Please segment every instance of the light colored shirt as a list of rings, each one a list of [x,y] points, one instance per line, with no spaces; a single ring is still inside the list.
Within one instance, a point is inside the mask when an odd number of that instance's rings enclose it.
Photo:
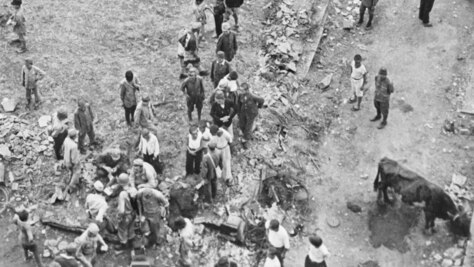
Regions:
[[[108,205],[105,199],[105,197],[99,194],[89,194],[86,198],[86,208],[90,214],[92,218],[100,222],[102,222],[105,214],[108,208]]]
[[[133,169],[130,178],[130,184],[134,187],[140,188],[145,187],[155,188],[158,184],[157,179],[157,175],[155,170],[152,165],[146,162],[143,163],[143,168],[142,173],[136,173]],[[144,183],[142,182],[145,181]]]
[[[352,79],[358,80],[362,79],[367,72],[367,71],[364,65],[362,63],[359,68],[356,68],[355,65],[355,61],[352,61],[351,65],[352,69],[351,76]]]
[[[227,74],[224,78],[221,79],[218,85],[217,89],[225,90],[223,89],[228,88],[229,88],[230,92],[235,92],[237,91],[239,87],[237,81],[238,80],[229,80],[229,75],[231,74]]]
[[[142,136],[140,136],[139,150],[143,155],[147,154],[156,157],[159,155],[160,151],[159,143],[156,136],[154,134],[150,133],[149,134],[149,140],[147,140]]]
[[[21,78],[22,84],[24,84],[24,87],[28,89],[32,89],[37,87],[37,81],[38,81],[44,78],[45,72],[33,65],[30,70],[25,66],[22,67]]]
[[[187,218],[184,218],[184,220],[186,224],[184,228],[180,230],[179,229],[179,234],[181,238],[182,238],[188,242],[192,242],[192,241],[194,237],[194,226],[191,221]]]
[[[68,127],[69,120],[67,118],[63,120],[59,120],[57,115],[58,113],[56,112],[52,114],[51,118],[52,126],[52,130],[53,130],[51,134],[52,137],[56,137],[67,129]]]
[[[266,258],[265,263],[263,267],[281,267],[281,264],[278,258],[276,256],[272,259],[268,257]]]
[[[283,248],[290,249],[289,236],[286,230],[280,225],[278,231],[274,231],[269,229],[270,223],[269,219],[265,225],[266,229],[268,229],[268,240],[270,244],[276,248],[280,248],[285,247]]]
[[[71,168],[75,166],[79,163],[79,152],[77,143],[73,140],[68,137],[64,140],[63,146],[64,154],[64,163],[67,168]]]
[[[214,141],[215,141],[217,145],[217,149],[223,149],[229,145],[229,144],[233,142],[232,137],[228,131],[222,128],[221,128],[218,130],[223,132],[223,133],[220,137],[216,135],[214,136],[212,136],[211,142]]]
[[[119,214],[130,214],[133,212],[133,208],[131,202],[130,196],[128,192],[126,191],[121,191],[118,198],[118,205],[117,209]]]
[[[326,246],[323,244],[318,248],[317,249],[314,245],[310,244],[309,252],[308,255],[311,261],[313,262],[320,263],[324,261],[330,254]]]
[[[190,134],[188,134],[188,148],[189,150],[194,152],[198,150],[201,146],[202,136],[202,134],[199,130],[196,139],[193,139],[192,135]]]
[[[200,131],[202,135],[201,142],[201,146],[203,147],[207,147],[207,146],[210,141],[212,137],[212,133],[211,135],[210,130],[207,126],[204,131],[205,132],[202,132]]]

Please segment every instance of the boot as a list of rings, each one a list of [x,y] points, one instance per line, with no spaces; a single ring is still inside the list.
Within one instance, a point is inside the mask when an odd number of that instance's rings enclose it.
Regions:
[[[201,121],[201,110],[197,110],[198,122]]]
[[[192,121],[192,112],[188,112],[188,120],[191,121]]]
[[[360,106],[362,99],[362,97],[357,97],[357,105],[352,108],[353,111],[358,111],[360,110]]]
[[[369,15],[369,20],[366,26],[367,29],[370,29],[372,26],[372,22],[374,15],[370,14]]]
[[[384,119],[377,128],[380,129],[386,128],[385,127],[387,124],[386,120]]]
[[[378,120],[381,119],[381,116],[378,114],[373,118],[369,120],[373,122]]]

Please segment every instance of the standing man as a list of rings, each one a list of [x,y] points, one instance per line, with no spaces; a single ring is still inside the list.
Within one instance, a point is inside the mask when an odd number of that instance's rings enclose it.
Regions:
[[[233,127],[232,123],[233,119],[236,114],[234,103],[231,101],[226,99],[223,92],[220,90],[218,90],[215,95],[215,101],[212,105],[210,115],[213,119],[213,124],[219,127],[222,127],[229,132],[233,138]]]
[[[155,244],[159,244],[160,240],[160,229],[163,225],[162,218],[166,216],[166,211],[169,206],[169,202],[161,192],[155,189],[151,188],[143,188],[138,191],[137,198],[137,202],[140,220],[142,224],[144,235],[148,237],[148,245],[151,246]]]
[[[434,4],[434,0],[420,0],[419,15],[419,19],[422,20],[423,25],[426,27],[432,27],[432,25],[430,22],[429,13],[430,13],[432,9]]]
[[[222,26],[223,33],[220,35],[217,43],[216,52],[223,51],[225,54],[225,59],[229,62],[231,62],[235,55],[238,49],[237,43],[236,36],[233,32],[230,31],[230,24],[228,23],[223,23]]]
[[[134,115],[137,105],[137,101],[136,94],[139,90],[139,82],[136,76],[135,77],[132,71],[128,70],[125,74],[125,79],[121,81],[120,86],[120,95],[125,111],[125,116],[127,124],[130,128],[133,124],[134,120]]]
[[[280,262],[282,267],[284,266],[283,264],[286,252],[289,250],[290,246],[289,240],[289,236],[287,232],[280,224],[278,220],[273,219],[273,220],[265,222],[265,226],[267,230],[267,240],[270,246],[274,248],[275,254]]]
[[[54,141],[54,149],[57,160],[63,160],[62,149],[64,141],[68,135],[68,132],[69,122],[67,119],[67,113],[65,110],[61,109],[56,112],[52,114],[51,118],[52,124],[51,135]]]
[[[125,190],[121,191],[118,198],[118,205],[117,209],[118,213],[118,236],[120,240],[120,244],[114,248],[117,250],[122,250],[128,247],[128,242],[135,238],[135,222],[136,214],[135,210],[137,191],[135,188],[130,187],[126,187]]]
[[[258,114],[258,109],[263,107],[264,99],[255,95],[253,95],[250,91],[249,85],[247,83],[243,83],[241,86],[244,92],[239,95],[237,103],[238,107],[239,127],[243,134],[243,140],[242,138],[243,147],[246,149],[248,146],[247,142],[252,139],[252,134],[253,124]]]
[[[225,8],[224,0],[216,0],[215,3],[213,10],[214,16],[215,26],[215,30],[216,34],[215,38],[219,38],[219,37],[222,33],[222,26],[224,18],[224,15],[226,11],[226,6]]]
[[[150,103],[150,99],[151,100],[149,96],[142,96],[142,101],[138,103],[137,107],[134,114],[134,120],[137,126],[141,127],[143,129],[148,129],[152,132],[157,133],[157,129],[153,126],[154,112],[152,106]]]
[[[218,86],[221,79],[231,72],[231,70],[230,63],[225,60],[225,54],[223,51],[219,51],[216,53],[217,57],[216,60],[213,61],[211,67],[211,72],[210,77],[213,83],[215,89]]]
[[[18,226],[19,234],[19,239],[21,242],[22,247],[24,251],[25,259],[26,260],[30,259],[29,252],[33,253],[36,264],[39,267],[43,266],[40,255],[39,249],[37,243],[33,234],[31,223],[28,219],[30,213],[26,210],[22,210],[14,215],[13,219],[13,223]]]
[[[79,163],[80,159],[78,144],[76,143],[77,131],[74,129],[68,129],[68,137],[64,141],[63,146],[64,154],[63,152],[64,158],[64,165],[69,172],[69,174],[64,182],[67,187],[66,192],[71,187],[75,187],[79,181],[80,167]]]
[[[233,140],[231,135],[226,130],[215,125],[212,125],[210,129],[212,136],[211,142],[215,142],[218,152],[222,154],[222,166],[223,164],[222,173],[222,178],[229,186],[233,180],[231,168],[231,157],[230,146]]]
[[[23,9],[21,8],[22,2],[22,0],[12,0],[11,4],[15,10],[13,15],[12,15],[7,23],[7,25],[13,25],[13,31],[16,35],[17,33],[18,38],[17,40],[13,40],[10,44],[15,44],[13,43],[19,42],[19,49],[16,51],[19,53],[23,53],[27,51],[26,44],[25,36],[26,34],[26,28],[25,23],[26,21],[23,13]]]
[[[156,171],[154,170],[153,166],[145,162],[141,159],[135,159],[133,162],[133,167],[132,171],[130,175],[130,182],[131,186],[137,188],[137,190],[144,188],[155,188],[158,184]]]
[[[378,2],[378,0],[361,0],[361,2],[359,12],[359,20],[357,24],[357,25],[359,28],[362,24],[364,20],[364,15],[367,8],[368,10],[369,16],[369,20],[367,24],[366,23],[366,28],[369,29],[372,27],[372,21],[374,17],[374,15],[375,7]]]
[[[354,60],[351,63],[351,87],[354,97],[350,98],[350,102],[357,102],[356,106],[352,107],[352,111],[360,111],[360,106],[363,96],[364,91],[363,90],[363,86],[366,82],[367,71],[365,67],[361,62],[363,58],[358,54],[354,56]]]
[[[25,64],[22,68],[21,75],[22,86],[24,86],[26,90],[27,108],[31,110],[33,107],[31,101],[31,96],[33,92],[35,99],[35,107],[36,109],[40,102],[39,91],[38,93],[37,82],[43,79],[45,75],[44,71],[33,65],[33,61],[30,59],[25,59]]]
[[[83,100],[78,100],[78,107],[74,115],[74,124],[79,133],[78,142],[78,147],[82,155],[86,153],[84,146],[84,140],[87,134],[89,138],[89,145],[91,146],[95,144],[95,136],[93,124],[94,116],[89,103],[87,103]]]
[[[214,142],[212,142],[208,144],[208,147],[203,147],[203,154],[204,154],[201,165],[201,170],[200,174],[202,181],[195,187],[199,188],[203,200],[212,204],[217,195],[217,179],[219,178],[217,172],[217,168],[220,168],[221,171],[223,167],[222,154],[216,150],[217,144]]]
[[[159,159],[160,149],[159,143],[156,136],[147,129],[145,128],[142,132],[138,148],[138,151],[143,157],[144,162],[151,164],[156,172],[157,174],[162,172]]]
[[[390,96],[394,91],[393,85],[387,76],[387,72],[386,68],[380,68],[379,73],[375,78],[375,90],[374,105],[376,109],[377,115],[369,121],[377,121],[383,117],[382,121],[377,128],[382,129],[387,125],[387,119],[389,111],[389,106]]]
[[[192,125],[189,129],[187,144],[186,159],[186,175],[200,174],[200,167],[202,159],[202,146],[201,148],[202,140],[202,134],[196,125]]]
[[[203,106],[203,102],[205,98],[205,92],[203,83],[203,79],[199,76],[197,76],[197,69],[193,68],[189,72],[189,78],[185,79],[181,86],[181,90],[184,94],[186,98],[186,102],[188,109],[188,117],[189,121],[192,121],[192,113],[195,106],[197,110],[198,120],[201,120],[201,113]]]
[[[191,26],[191,28],[186,31],[186,34],[179,39],[179,43],[181,44],[184,49],[184,55],[183,62],[185,66],[191,65],[198,70],[199,74],[204,76],[209,74],[208,71],[203,68],[201,64],[201,60],[198,54],[198,42]]]

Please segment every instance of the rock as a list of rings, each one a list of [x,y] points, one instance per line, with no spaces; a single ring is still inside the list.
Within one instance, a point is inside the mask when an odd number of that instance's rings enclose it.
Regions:
[[[43,252],[43,258],[47,258],[51,257],[51,252],[47,249],[46,248]]]
[[[436,253],[433,257],[433,260],[437,262],[440,262],[443,258],[440,254]]]
[[[454,266],[462,266],[462,260],[461,259],[457,259],[456,261],[455,259]]]
[[[362,212],[362,208],[358,205],[350,201],[346,203],[348,210],[349,208],[352,212],[356,213],[358,213]]]
[[[462,248],[454,247],[453,247],[448,249],[443,253],[443,255],[446,259],[447,258],[454,260],[462,258],[464,254],[464,250]]]
[[[342,28],[345,30],[351,30],[353,27],[353,21],[345,19],[343,20],[343,24]]]
[[[38,122],[39,126],[43,128],[44,127],[48,126],[48,125],[51,120],[51,116],[47,115],[45,115],[41,116],[38,120]]]
[[[5,112],[12,112],[16,109],[17,103],[15,99],[3,98],[1,104]]]
[[[446,119],[443,127],[446,132],[455,132],[455,126],[454,121]]]
[[[467,177],[459,174],[453,174],[452,177],[452,183],[457,185],[461,187],[466,183],[467,179]]]
[[[443,259],[442,263],[441,261],[441,266],[443,267],[447,267],[452,266],[454,262],[450,259]]]
[[[327,224],[331,227],[334,228],[335,228],[339,226],[340,224],[340,222],[338,218],[331,216],[326,219]]]
[[[360,176],[360,178],[365,180],[369,178],[369,175],[368,174],[364,174]]]
[[[12,156],[11,152],[9,148],[6,144],[0,144],[0,155],[4,156],[2,157],[6,157],[8,158]]]
[[[470,129],[464,128],[460,128],[459,131],[460,134],[463,135],[470,135],[471,133]]]
[[[457,246],[460,248],[464,248],[466,243],[466,240],[464,239],[460,239],[459,241],[458,239]]]
[[[322,79],[318,85],[319,88],[322,89],[326,89],[330,85],[332,80],[333,74],[331,74],[333,73],[329,74],[323,79]]]

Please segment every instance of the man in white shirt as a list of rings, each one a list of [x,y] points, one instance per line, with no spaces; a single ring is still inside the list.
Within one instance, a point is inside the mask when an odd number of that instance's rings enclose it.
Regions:
[[[64,165],[69,172],[69,175],[65,179],[64,184],[65,182],[66,188],[65,193],[67,193],[71,187],[74,188],[79,183],[80,173],[80,164],[79,166],[80,159],[80,155],[77,142],[76,141],[77,134],[77,130],[73,129],[68,129],[68,136],[64,141],[63,145]]]
[[[132,187],[136,187],[137,189],[146,188],[155,188],[158,184],[157,175],[152,165],[143,161],[142,159],[135,159],[133,162],[133,166],[132,171],[130,175],[130,183]]]
[[[26,90],[27,108],[30,109],[32,108],[31,99],[33,93],[35,97],[35,102],[37,106],[40,102],[40,99],[37,87],[37,82],[45,77],[45,72],[37,67],[33,65],[33,61],[30,59],[25,59],[25,64],[22,68],[21,73],[21,78],[22,84]]]
[[[100,181],[96,181],[93,186],[94,188],[92,192],[88,194],[86,198],[85,205],[88,216],[92,221],[98,225],[101,231],[105,229],[111,233],[115,233],[115,228],[109,219],[106,215],[107,210],[108,206],[107,202],[103,193],[104,185]]]
[[[148,163],[151,164],[157,173],[161,173],[162,171],[159,162],[159,158],[160,148],[159,143],[156,136],[152,133],[148,130],[150,129],[144,128],[140,137],[140,140],[138,148],[138,152],[143,156],[143,160]]]
[[[267,239],[271,247],[275,248],[276,252],[275,253],[276,257],[278,258],[280,262],[282,267],[283,267],[283,261],[285,257],[286,252],[289,250],[290,246],[289,240],[289,236],[287,232],[280,224],[278,220],[274,219],[266,222],[265,226],[267,230]]]
[[[274,247],[270,247],[268,250],[266,259],[263,267],[281,267],[281,265],[280,261],[276,255],[277,251]]]
[[[362,99],[364,91],[363,90],[363,86],[366,82],[366,76],[368,72],[367,71],[364,65],[361,63],[362,59],[361,55],[357,54],[358,55],[355,55],[354,59],[351,64],[351,88],[353,92],[353,96],[350,100],[350,102],[356,102],[357,100],[357,105],[352,108],[353,111],[356,111],[360,110],[360,106]]]

